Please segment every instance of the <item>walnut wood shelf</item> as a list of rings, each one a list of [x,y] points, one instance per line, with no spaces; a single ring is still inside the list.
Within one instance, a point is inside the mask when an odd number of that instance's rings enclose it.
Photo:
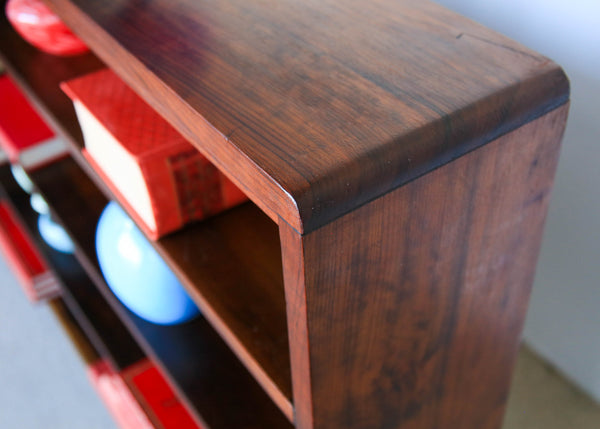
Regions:
[[[44,0],[97,54],[63,61],[27,50],[2,21],[0,49],[10,69],[44,113],[70,140],[75,160],[87,175],[64,163],[41,182],[57,180],[77,198],[86,196],[87,188],[113,198],[79,153],[82,140],[66,97],[58,92],[57,82],[106,63],[248,195],[255,205],[241,207],[160,240],[155,246],[185,284],[215,330],[203,325],[234,372],[249,369],[248,384],[278,412],[268,415],[282,417],[271,401],[299,428],[496,429],[500,426],[535,268],[549,197],[568,111],[569,83],[562,69],[552,61],[496,33],[428,1],[216,1]],[[78,241],[80,257],[89,273],[97,272],[92,252],[93,233],[82,231],[72,210],[59,215]],[[177,360],[200,339],[165,335],[164,341],[176,341],[177,356],[162,356],[165,361]],[[49,189],[44,192],[59,208],[73,203]],[[229,418],[247,413],[247,405],[230,401]],[[212,397],[199,393],[196,405],[204,417]],[[98,187],[70,184],[88,176]],[[240,360],[236,360],[220,341],[216,331]],[[223,399],[231,387],[219,386],[219,398]],[[83,224],[94,216],[81,209]],[[184,373],[190,383],[203,376]],[[148,341],[154,334],[143,333],[137,340]],[[146,327],[129,322],[138,334]],[[52,72],[37,71],[38,63]]]
[[[83,172],[70,157],[29,172],[34,184],[49,204],[53,213],[72,238],[76,246],[76,256],[96,286],[147,354],[159,365],[178,393],[199,422],[211,428],[244,427],[252,428],[273,427],[287,427],[291,425],[219,337],[202,317],[180,326],[161,326],[144,321],[129,311],[119,302],[106,285],[97,262],[93,237],[98,218],[107,201]],[[237,404],[238,413],[227,412],[233,404]],[[251,206],[237,208],[243,213]]]
[[[290,366],[280,248],[277,227],[259,210],[249,205],[209,221],[203,226],[192,227],[167,237],[153,244],[182,281],[207,318],[288,417],[292,418]],[[59,89],[59,83],[103,66],[101,62],[91,54],[80,57],[66,59],[43,54],[22,40],[4,19],[0,23],[0,40],[7,41],[0,46],[0,55],[13,76],[42,114],[69,142],[72,156],[108,199],[118,201],[82,155],[83,140],[71,100]],[[33,65],[40,63],[40,57],[52,73],[40,73]],[[71,180],[85,180],[90,190],[94,186],[77,171]],[[93,243],[94,236],[89,231],[84,239]],[[96,199],[104,207],[107,199]],[[94,207],[90,210],[96,214],[102,208]],[[190,254],[201,255],[199,259],[190,258]]]

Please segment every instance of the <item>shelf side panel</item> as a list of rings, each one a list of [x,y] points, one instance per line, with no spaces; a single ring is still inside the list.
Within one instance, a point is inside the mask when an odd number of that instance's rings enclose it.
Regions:
[[[298,308],[290,312],[288,324],[306,332],[307,341],[292,342],[292,356],[303,364],[292,367],[298,427],[305,429],[337,427],[366,429],[380,427],[425,428],[498,429],[501,424],[527,307],[568,106],[556,110],[443,167],[408,184],[306,236],[295,236],[291,229],[282,234],[287,300]],[[298,254],[304,255],[299,268]]]

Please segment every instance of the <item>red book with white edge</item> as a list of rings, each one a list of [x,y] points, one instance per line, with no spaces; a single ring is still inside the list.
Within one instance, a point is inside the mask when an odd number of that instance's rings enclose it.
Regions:
[[[34,168],[48,163],[67,154],[67,147],[63,139],[56,136],[31,105],[27,99],[7,75],[0,75],[0,145],[12,163],[19,164],[26,169]]]
[[[73,101],[85,141],[84,155],[140,227],[152,240],[180,228],[187,223],[211,216],[245,201],[247,197],[167,122],[131,89],[110,69],[106,69],[63,83],[61,87]]]

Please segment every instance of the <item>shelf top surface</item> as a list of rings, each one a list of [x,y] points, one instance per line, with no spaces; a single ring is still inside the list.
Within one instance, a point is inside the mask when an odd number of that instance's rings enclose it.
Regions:
[[[310,231],[370,200],[473,149],[561,105],[568,100],[568,81],[559,67],[548,59],[486,28],[430,2],[384,0],[230,1],[164,0],[142,1],[108,0],[47,0],[80,36],[143,97],[231,177],[273,218],[281,217],[301,232]]]

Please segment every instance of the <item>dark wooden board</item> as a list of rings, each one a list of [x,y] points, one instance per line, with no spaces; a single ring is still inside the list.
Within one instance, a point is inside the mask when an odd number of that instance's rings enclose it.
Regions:
[[[100,357],[91,343],[89,339],[68,306],[62,298],[56,298],[49,301],[48,304],[70,339],[84,363],[88,366],[96,362]]]
[[[292,419],[291,383],[289,354],[279,239],[276,225],[252,205],[247,205],[210,220],[204,226],[192,227],[167,237],[154,244],[158,251],[181,279],[208,319],[287,416]],[[64,59],[43,54],[22,40],[6,22],[0,17],[0,52],[11,73],[38,109],[69,142],[73,157],[94,183],[83,177],[80,170],[73,166],[66,168],[64,173],[68,179],[78,182],[77,186],[63,182],[56,190],[66,187],[87,202],[79,212],[64,213],[66,224],[72,227],[88,215],[97,216],[109,199],[116,199],[81,154],[83,140],[71,102],[58,87],[59,82],[103,66],[93,55]],[[89,228],[76,228],[82,242],[93,243],[94,231]],[[34,66],[40,59],[51,71],[42,74]],[[76,202],[64,201],[65,207],[72,207]],[[97,198],[99,188],[106,198]],[[94,250],[90,246],[88,255]],[[78,216],[85,209],[85,215]]]
[[[568,108],[564,106],[375,201],[304,237],[290,228],[281,229],[291,333],[299,341],[291,342],[297,428],[500,429],[530,293]]]
[[[116,298],[105,283],[96,258],[94,240],[97,221],[107,201],[72,159],[67,158],[31,172],[30,176],[76,244],[76,255],[98,289],[127,326],[145,352],[159,364],[175,389],[199,421],[213,428],[246,427],[250,428],[279,427],[289,427],[290,423],[239,361],[219,336],[202,317],[186,324],[166,327],[147,322],[127,310]],[[239,299],[235,291],[228,290],[226,281],[222,286],[228,302]],[[207,229],[209,234],[218,234],[207,222],[197,229]],[[232,272],[237,269],[227,260],[219,260],[219,264],[226,264]],[[248,207],[240,207],[241,213],[246,219]],[[246,301],[245,306],[261,305],[253,301]],[[256,325],[249,325],[246,329],[253,329]],[[242,294],[241,298],[247,298],[248,294]],[[195,233],[186,229],[188,235]],[[260,212],[254,207],[251,211]]]
[[[546,58],[494,32],[427,0],[398,0],[236,1],[157,0],[150,2],[130,2],[122,0],[45,0],[92,48],[111,67],[243,189],[276,221],[279,215],[300,232],[308,232],[357,207],[557,107],[568,100],[568,83],[561,69]]]
[[[0,168],[0,184],[6,196],[27,229],[27,232],[63,286],[63,298],[85,333],[99,353],[110,360],[117,369],[123,369],[143,358],[144,354],[120,320],[110,308],[79,263],[73,255],[64,254],[54,250],[45,243],[39,233],[37,225],[38,214],[29,206],[29,195],[22,191],[14,180],[8,166],[3,164]]]
[[[286,415],[292,419],[290,366],[280,250],[276,226],[252,204],[246,204],[161,239],[155,247],[183,281],[186,288],[213,325]],[[80,237],[82,251],[94,270],[98,270],[94,246],[95,224],[107,200],[72,160],[68,159],[32,173],[37,183],[43,184],[40,191],[62,211],[57,214],[73,236]]]

